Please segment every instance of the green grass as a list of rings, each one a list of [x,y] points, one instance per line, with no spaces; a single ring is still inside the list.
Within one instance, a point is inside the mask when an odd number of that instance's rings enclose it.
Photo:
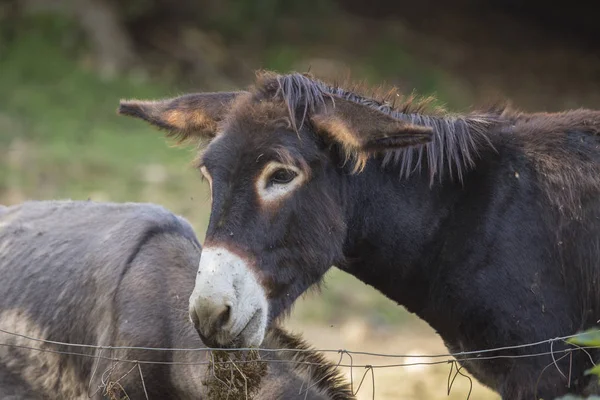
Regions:
[[[161,133],[141,121],[115,115],[120,98],[153,98],[175,95],[181,92],[158,82],[146,81],[133,77],[101,78],[89,67],[84,45],[71,41],[72,26],[67,22],[51,18],[37,18],[24,22],[15,41],[2,45],[3,52],[0,65],[0,203],[12,204],[28,199],[81,199],[153,202],[161,204],[189,219],[202,241],[208,220],[208,189],[190,165],[193,155],[192,149],[170,147]],[[375,324],[399,324],[407,320],[405,311],[354,278],[336,269],[327,275],[325,288],[320,295],[309,294],[299,301],[293,315],[301,320],[337,322],[350,316],[365,318]],[[294,48],[273,50],[269,59],[271,66],[284,70],[300,56]]]
[[[0,89],[3,99],[0,105],[0,152],[3,161],[0,165],[0,176],[2,180],[0,196],[16,198],[65,198],[86,199],[95,195],[102,199],[121,201],[165,201],[179,212],[192,213],[196,220],[204,221],[207,210],[203,207],[193,207],[190,196],[195,193],[200,200],[208,194],[188,162],[194,157],[190,149],[170,148],[161,133],[138,121],[116,115],[119,99],[132,97],[151,98],[172,95],[176,93],[154,82],[150,83],[124,77],[104,81],[90,69],[85,67],[85,52],[67,48],[63,44],[70,31],[62,24],[36,19],[9,45],[0,61]],[[163,166],[165,178],[159,182],[146,179],[147,171],[155,165]]]

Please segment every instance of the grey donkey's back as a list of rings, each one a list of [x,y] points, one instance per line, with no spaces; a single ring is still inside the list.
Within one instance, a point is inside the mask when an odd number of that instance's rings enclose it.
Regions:
[[[42,340],[94,345],[175,348],[204,348],[188,319],[188,298],[193,288],[201,247],[189,223],[158,205],[131,203],[101,203],[77,201],[26,202],[18,206],[0,208],[0,329]],[[189,399],[208,398],[204,381],[207,370],[208,353],[204,351],[157,351],[130,349],[106,349],[54,345],[11,334],[0,332],[0,397],[1,399],[74,399],[101,398],[111,384],[124,389],[130,399],[145,399],[144,386],[150,399]],[[257,399],[304,399],[301,386],[323,379],[309,391],[307,399],[349,399],[353,397],[331,364],[310,370],[285,363],[269,364],[267,375],[262,380]],[[276,328],[269,335],[263,347],[307,347],[302,341]],[[294,356],[291,351],[265,354],[287,362],[294,358],[311,363],[324,363],[322,357],[313,351]],[[135,364],[114,359],[151,361],[163,364]],[[77,353],[68,355],[54,351]]]

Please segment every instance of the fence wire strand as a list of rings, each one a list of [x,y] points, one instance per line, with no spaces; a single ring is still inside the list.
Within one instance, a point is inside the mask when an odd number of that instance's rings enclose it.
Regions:
[[[458,352],[454,353],[430,354],[417,355],[380,353],[360,351],[350,351],[342,349],[298,349],[282,348],[278,349],[268,348],[211,348],[207,347],[189,348],[172,348],[129,346],[117,346],[95,345],[62,342],[36,338],[22,334],[0,329],[0,333],[4,333],[10,335],[41,343],[101,350],[131,350],[184,352],[197,351],[252,351],[275,352],[294,352],[298,353],[305,352],[338,353],[342,351],[347,354],[372,356],[375,357],[398,358],[444,358],[453,357],[462,360],[461,356],[483,354],[485,353],[519,349],[552,343],[556,341],[563,341],[575,337],[581,334],[575,334],[552,338],[531,343],[478,350]],[[590,333],[600,333],[600,330],[590,331]],[[597,348],[595,346],[582,348]]]
[[[73,352],[41,348],[21,345],[6,343],[0,343],[0,347],[10,347],[57,354],[79,356],[96,359],[97,358],[109,361],[119,362],[162,365],[207,365],[213,363],[210,361],[185,362],[171,361],[138,360],[110,357],[77,352]],[[501,359],[513,359],[526,358],[563,353],[569,353],[576,350],[593,349],[598,349],[598,346],[580,346],[574,348],[543,352],[514,355],[502,355],[482,357],[461,358],[457,360],[461,362]],[[439,361],[385,364],[366,364],[362,365],[350,364],[338,364],[337,367],[354,368],[388,368],[447,364],[456,360],[447,359]],[[273,359],[261,361],[271,363],[285,363],[312,366],[332,365],[328,362],[322,363],[293,360],[282,360]],[[258,362],[256,360],[237,360],[234,362],[240,364]],[[215,364],[226,364],[233,361],[214,361]],[[417,358],[422,357],[421,355],[407,355],[406,358]],[[279,350],[268,349],[273,351],[288,350],[292,349],[277,349]],[[228,351],[235,351],[240,349],[228,349]],[[63,346],[69,346],[69,343],[64,343]],[[320,352],[317,348],[314,352]],[[301,352],[306,350],[298,349]],[[209,348],[207,351],[214,350]],[[356,354],[350,351],[346,352]],[[262,349],[253,349],[258,350],[262,351]]]
[[[309,390],[319,384],[323,378],[315,382],[310,381],[310,372],[313,366],[329,366],[333,365],[337,368],[350,368],[350,387],[355,396],[361,388],[367,375],[371,372],[373,399],[375,395],[375,369],[450,364],[450,371],[448,376],[447,389],[449,395],[456,378],[459,374],[469,380],[468,400],[474,388],[472,378],[462,372],[463,366],[458,364],[467,362],[500,359],[515,359],[546,356],[551,356],[551,362],[542,370],[538,379],[538,384],[542,374],[550,367],[554,366],[570,386],[571,374],[571,365],[569,365],[568,378],[557,363],[568,356],[572,358],[572,351],[584,351],[595,366],[596,364],[587,349],[596,349],[600,346],[584,346],[568,343],[572,347],[555,350],[554,345],[555,341],[564,341],[580,334],[574,334],[525,344],[462,352],[437,354],[389,354],[341,349],[243,348],[167,348],[153,347],[92,345],[77,343],[69,343],[32,337],[27,335],[0,329],[0,333],[38,343],[48,345],[71,347],[82,349],[81,351],[71,351],[29,346],[15,343],[0,343],[0,347],[7,347],[72,356],[91,358],[95,360],[88,388],[88,396],[92,396],[99,391],[111,390],[110,385],[115,385],[137,367],[145,396],[148,397],[141,366],[145,364],[156,365],[212,365],[214,374],[214,364],[240,364],[258,362],[256,360],[215,361],[212,351],[218,350],[229,351],[260,351],[268,353],[283,352],[306,353],[304,352],[336,353],[340,355],[337,365],[327,361],[323,363],[290,359],[266,359],[258,360],[260,362],[303,365],[308,366],[309,376],[305,389],[303,384],[299,392],[307,395]],[[210,360],[200,361],[170,361],[130,359],[113,356],[113,350],[135,350],[165,352],[193,352],[204,351],[210,353]],[[372,364],[356,365],[352,355],[410,359],[415,358],[430,359],[430,361]],[[113,364],[102,374],[100,384],[93,394],[89,394],[93,377],[97,372],[99,360],[109,361]],[[486,355],[493,352],[502,352],[510,350],[517,350],[549,344],[549,351],[540,351],[521,354],[504,354]],[[110,377],[120,363],[132,364],[132,368],[115,382],[110,382]],[[354,390],[353,368],[365,368],[364,372],[356,390]],[[350,359],[350,363],[342,363],[345,354]],[[95,350],[93,353],[84,352],[85,349]],[[105,349],[109,351],[110,356],[105,355]],[[434,360],[437,358],[446,358],[443,360]]]

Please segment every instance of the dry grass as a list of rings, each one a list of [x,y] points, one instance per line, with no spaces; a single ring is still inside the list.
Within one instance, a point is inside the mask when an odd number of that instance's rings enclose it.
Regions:
[[[241,352],[237,351],[230,352],[221,350],[213,350],[211,354],[210,362],[207,370],[205,383],[208,387],[208,398],[212,400],[253,400],[260,387],[262,379],[266,374],[268,366],[267,363],[261,361],[258,351]]]
[[[111,400],[130,400],[130,398],[127,394],[122,386],[122,385],[117,382],[110,382],[107,386],[104,394]]]

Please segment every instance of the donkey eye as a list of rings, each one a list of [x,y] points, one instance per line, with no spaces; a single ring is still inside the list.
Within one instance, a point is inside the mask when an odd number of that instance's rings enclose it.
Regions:
[[[256,179],[254,183],[257,196],[261,203],[268,205],[283,199],[290,195],[304,183],[306,179],[306,174],[300,169],[290,164],[286,164],[275,161],[271,161],[265,166],[260,174]]]
[[[291,182],[297,175],[297,173],[292,170],[288,169],[282,169],[284,168],[276,170],[271,176],[270,179],[270,183],[275,184],[285,184]]]

